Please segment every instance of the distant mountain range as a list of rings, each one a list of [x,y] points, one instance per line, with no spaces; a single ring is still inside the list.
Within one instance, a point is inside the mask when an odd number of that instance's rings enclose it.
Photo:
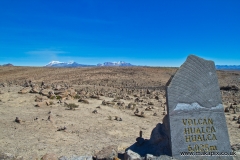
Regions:
[[[69,63],[65,62],[53,61],[49,63],[44,67],[60,67],[67,68],[84,67],[104,67],[121,66],[137,66],[135,65],[130,64],[132,63],[127,63],[123,61],[115,62],[106,62],[102,64],[92,65],[78,64],[80,63],[74,62],[67,62]],[[216,69],[219,70],[240,70],[240,65],[216,65]]]
[[[216,69],[219,70],[240,70],[240,65],[216,65]]]
[[[69,68],[84,67],[93,67],[97,65],[91,65],[79,64],[75,62],[67,62],[69,63],[66,62],[52,61],[45,66],[46,67],[56,67]]]
[[[43,67],[52,67],[69,68],[86,67],[104,67],[121,66],[138,66],[136,65],[132,65],[131,63],[127,63],[123,61],[113,62],[105,62],[102,64],[92,65],[80,64],[76,62],[62,62],[56,61],[52,61],[45,66]],[[240,70],[240,65],[216,65],[216,69],[219,70]],[[1,66],[14,66],[13,64],[9,63],[7,64],[0,65]]]
[[[113,62],[106,62],[102,64],[92,65],[78,64],[80,63],[74,62],[68,62],[68,63],[66,62],[52,61],[45,66],[46,67],[59,67],[68,68],[83,67],[95,67],[99,66],[97,67],[104,66],[102,67],[107,66],[105,67],[110,66],[135,66],[129,63],[123,62],[125,61]]]
[[[97,66],[135,66],[129,63],[127,63],[123,61],[118,61],[120,62],[106,62],[102,64],[97,64]]]

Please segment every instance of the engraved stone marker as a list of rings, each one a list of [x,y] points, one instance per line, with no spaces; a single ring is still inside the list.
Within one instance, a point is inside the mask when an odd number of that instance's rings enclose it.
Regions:
[[[231,149],[224,111],[222,103],[220,91],[214,62],[205,60],[193,55],[189,55],[185,63],[181,66],[172,79],[169,80],[166,93],[167,97],[168,113],[170,133],[170,139],[172,155],[174,158],[181,159],[233,159],[232,156],[218,156],[220,155],[212,156],[208,155],[204,156],[200,156],[200,154],[222,154],[231,154]],[[190,156],[191,152],[193,156]],[[180,154],[186,154],[183,156]]]

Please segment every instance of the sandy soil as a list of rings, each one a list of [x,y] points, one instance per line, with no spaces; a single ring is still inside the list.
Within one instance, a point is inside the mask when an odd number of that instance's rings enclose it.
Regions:
[[[124,150],[135,142],[141,129],[143,132],[143,138],[149,139],[152,130],[157,124],[162,122],[165,104],[165,85],[171,75],[175,73],[176,68],[156,68],[144,67],[122,68],[117,67],[109,68],[74,68],[70,69],[62,68],[7,67],[0,67],[0,153],[10,153],[15,156],[21,156],[25,159],[34,159],[42,157],[45,153],[54,153],[60,156],[81,155],[91,155],[105,147],[111,145],[117,145],[120,152]],[[29,80],[36,86],[40,86],[42,81],[53,89],[58,85],[63,89],[71,89],[88,101],[89,105],[78,101],[79,98],[69,95],[63,98],[61,104],[57,98],[48,98],[37,93],[32,93],[20,94],[18,93]],[[233,116],[240,116],[240,112],[235,113],[230,108],[230,112],[226,112],[226,117],[231,145],[240,143],[239,126],[236,121],[232,121]],[[239,87],[240,83],[240,72],[234,71],[218,71],[219,81],[220,86],[234,85]],[[231,102],[236,107],[240,107],[240,91],[235,90],[222,90],[223,103],[225,107],[229,107]],[[45,97],[44,105],[46,101],[52,103],[39,107],[34,106],[39,102],[35,102],[36,96]],[[125,107],[117,105],[116,101],[114,105],[103,105],[101,101],[112,101],[115,99],[125,103]],[[74,103],[80,106],[75,110],[68,110],[65,103]],[[134,116],[134,112],[137,108],[144,113],[145,117]],[[89,98],[93,95],[98,95],[100,99]],[[128,103],[135,103],[135,107],[128,107]],[[21,121],[21,124],[14,121],[17,116]],[[122,121],[114,120],[114,116],[120,117]],[[153,106],[150,112],[145,110],[145,108]],[[141,102],[135,102],[136,97],[143,101]],[[58,131],[58,129],[65,127],[65,130]],[[94,110],[98,110],[96,114],[92,113]],[[155,105],[149,105],[151,101]]]

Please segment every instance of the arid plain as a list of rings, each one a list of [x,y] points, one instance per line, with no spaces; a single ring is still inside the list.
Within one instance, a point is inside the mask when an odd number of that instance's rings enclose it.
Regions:
[[[84,68],[53,68],[31,67],[0,67],[0,154],[10,154],[16,157],[27,159],[39,159],[47,153],[55,153],[58,157],[63,156],[69,157],[73,155],[93,155],[105,147],[112,145],[116,145],[119,152],[124,152],[125,149],[135,143],[140,131],[143,131],[143,138],[149,139],[153,128],[159,123],[162,123],[162,119],[166,113],[166,108],[165,85],[171,76],[176,72],[177,68],[129,67],[106,67]],[[221,89],[223,103],[226,111],[225,113],[231,145],[239,150],[240,144],[240,120],[238,121],[240,114],[240,71],[217,71],[219,82]]]

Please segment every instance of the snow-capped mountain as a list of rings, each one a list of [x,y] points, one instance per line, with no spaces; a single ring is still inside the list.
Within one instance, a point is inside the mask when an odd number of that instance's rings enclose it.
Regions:
[[[97,66],[134,66],[132,64],[124,62],[125,61],[120,61],[118,62],[106,62],[102,64],[98,64]]]
[[[216,65],[216,69],[221,70],[240,70],[240,65]]]
[[[65,62],[56,61],[52,61],[45,66],[51,66],[64,63]]]
[[[78,64],[78,63],[73,61],[69,62],[64,62],[56,61],[52,61],[45,66],[46,67],[62,67],[67,68],[82,67],[91,67],[96,65],[90,65]]]
[[[129,63],[123,62],[125,61],[113,62],[106,62],[102,64],[93,65],[89,65],[79,64],[78,63],[73,61],[69,62],[68,62],[52,61],[45,66],[46,67],[67,67],[71,68],[78,67],[87,67],[102,66],[107,66],[105,67],[112,66],[135,66]]]

